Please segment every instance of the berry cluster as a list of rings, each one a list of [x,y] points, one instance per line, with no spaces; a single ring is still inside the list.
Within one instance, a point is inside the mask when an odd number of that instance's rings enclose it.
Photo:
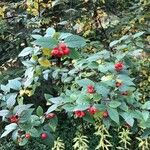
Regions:
[[[95,90],[93,85],[88,85],[87,88],[87,93],[93,94],[94,92],[95,94]]]
[[[17,115],[13,115],[9,117],[8,120],[10,123],[18,123],[19,119],[19,116]]]
[[[115,64],[115,70],[117,71],[121,71],[124,67],[123,63],[119,62]]]
[[[51,55],[55,57],[61,58],[62,57],[65,55],[69,55],[70,54],[70,50],[65,43],[61,43],[51,51]]]

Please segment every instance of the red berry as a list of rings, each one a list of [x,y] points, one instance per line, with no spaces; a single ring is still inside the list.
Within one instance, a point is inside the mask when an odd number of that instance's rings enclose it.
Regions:
[[[70,49],[66,47],[63,51],[64,55],[69,55],[70,53]]]
[[[116,82],[116,87],[118,87],[122,86],[122,83],[120,82]]]
[[[9,122],[13,123],[17,123],[19,120],[19,116],[17,115],[13,115],[9,117],[8,120]]]
[[[41,139],[44,140],[48,138],[48,137],[47,133],[42,133],[41,135]]]
[[[93,115],[94,114],[97,112],[97,109],[93,106],[88,108],[88,112]]]
[[[51,119],[55,117],[56,115],[54,113],[50,113],[46,115],[45,118],[47,119]]]
[[[128,94],[128,92],[126,91],[122,93],[123,96],[127,96]]]
[[[121,71],[123,68],[123,63],[119,62],[115,64],[115,70],[117,71]]]
[[[57,55],[57,57],[62,57],[64,54],[65,53],[61,50],[60,50]]]
[[[31,136],[30,133],[26,133],[25,136],[26,139],[30,139]]]
[[[63,50],[67,48],[65,47],[67,47],[65,43],[60,43],[59,46],[58,46],[60,50]]]
[[[109,116],[108,112],[106,111],[104,112],[103,113],[103,117],[106,118]]]
[[[60,48],[56,47],[51,51],[51,55],[53,56],[57,56],[59,53],[59,49]]]
[[[88,85],[87,90],[87,92],[91,94],[95,93],[95,90],[93,85]]]
[[[85,116],[86,115],[85,112],[78,110],[79,111],[75,111],[75,116],[81,118]]]

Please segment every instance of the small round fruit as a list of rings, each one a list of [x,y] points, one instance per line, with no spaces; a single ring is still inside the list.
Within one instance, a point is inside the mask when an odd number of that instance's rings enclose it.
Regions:
[[[87,93],[93,94],[94,92],[95,94],[95,90],[93,85],[88,85],[87,88]]]
[[[42,133],[41,135],[41,139],[44,140],[48,138],[48,134],[46,133]]]
[[[65,48],[63,51],[64,55],[69,55],[70,53],[70,49],[69,48]]]
[[[104,112],[103,113],[103,117],[106,118],[109,116],[108,112],[106,111]]]
[[[128,94],[128,92],[126,91],[122,93],[123,96],[127,96]]]
[[[97,111],[97,109],[93,106],[91,107],[89,107],[87,111],[92,115],[94,115]]]
[[[26,139],[30,139],[31,138],[31,134],[30,133],[26,133],[25,136]]]
[[[63,50],[67,48],[65,47],[67,47],[65,43],[60,43],[59,45],[59,49]]]
[[[83,111],[78,110],[74,112],[76,117],[81,118],[85,116],[86,115],[84,111]]]
[[[45,118],[47,119],[51,119],[55,117],[56,115],[54,113],[50,113],[46,115]]]
[[[115,70],[117,71],[121,71],[122,70],[124,66],[123,63],[119,62],[115,64]]]

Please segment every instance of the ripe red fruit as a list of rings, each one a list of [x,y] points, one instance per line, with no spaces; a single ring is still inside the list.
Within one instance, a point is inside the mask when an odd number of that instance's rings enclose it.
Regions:
[[[57,55],[57,57],[62,57],[64,54],[65,53],[61,50],[60,50]]]
[[[122,83],[120,82],[116,82],[116,87],[118,87],[122,86]]]
[[[90,107],[89,107],[87,111],[91,114],[93,115],[94,114],[98,111],[97,110],[94,106]]]
[[[14,123],[18,123],[19,119],[19,116],[17,115],[13,115],[9,117],[8,120],[9,122]]]
[[[55,117],[56,115],[54,113],[50,113],[46,115],[45,118],[47,119],[51,119]]]
[[[66,47],[67,48],[63,49],[64,56],[65,55],[69,55],[70,53],[70,49]]]
[[[59,49],[63,50],[67,48],[66,44],[64,43],[60,43],[58,47],[59,47]]]
[[[126,91],[122,93],[123,96],[127,96],[128,94],[128,92]]]
[[[95,93],[95,90],[93,85],[88,85],[87,88],[87,92],[91,94]]]
[[[124,65],[122,64],[124,63],[119,62],[115,64],[115,70],[117,71],[121,71],[122,70]]]
[[[56,47],[51,51],[51,55],[53,56],[57,56],[59,53],[59,49],[60,48]]]
[[[48,138],[48,137],[47,133],[42,133],[41,135],[41,139],[44,140]]]
[[[30,139],[31,137],[30,133],[26,133],[25,136],[26,139]]]
[[[78,110],[79,111],[75,111],[75,115],[76,117],[81,118],[85,116],[86,115],[85,112]]]
[[[103,113],[103,117],[106,118],[109,116],[108,112],[106,111],[104,112]]]

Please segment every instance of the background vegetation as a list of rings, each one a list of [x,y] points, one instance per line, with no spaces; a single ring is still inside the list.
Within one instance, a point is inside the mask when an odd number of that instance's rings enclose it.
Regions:
[[[131,66],[131,76],[136,77],[135,79],[136,85],[141,93],[139,102],[144,103],[149,100],[150,90],[150,60],[149,56],[150,48],[150,0],[26,0],[22,1],[14,0],[0,1],[0,49],[0,83],[5,84],[9,78],[9,80],[22,75],[25,70],[17,56],[25,47],[31,46],[31,41],[33,41],[31,34],[44,34],[46,29],[49,27],[54,27],[56,31],[73,33],[84,37],[89,40],[87,46],[81,50],[81,53],[92,54],[97,52],[97,49],[106,49],[113,53],[116,49],[113,47],[109,47],[111,42],[119,39],[125,35],[129,35],[144,31],[145,33],[137,43],[130,42],[135,45],[140,52],[142,46],[142,53],[136,54]],[[150,149],[149,139],[148,135],[149,131],[145,133],[144,138],[140,137],[144,130],[133,131],[133,129],[127,126],[111,127],[109,130],[100,122],[94,125],[83,122],[67,117],[65,113],[62,112],[58,119],[59,121],[56,131],[56,139],[52,150],[69,150],[74,149],[83,150],[90,149],[88,150],[99,149],[137,149],[146,150]],[[10,149],[35,149],[47,150],[51,148],[41,143],[41,141],[30,140],[28,144],[21,148],[15,143],[10,140],[10,137],[0,140],[0,149],[4,150]],[[43,81],[42,84],[46,87],[42,89],[37,89],[36,94],[32,98],[33,102],[38,105],[43,99],[38,99],[43,91],[47,90],[48,85]],[[124,53],[130,51],[130,46],[122,48]],[[1,131],[3,132],[4,123],[1,123]]]

